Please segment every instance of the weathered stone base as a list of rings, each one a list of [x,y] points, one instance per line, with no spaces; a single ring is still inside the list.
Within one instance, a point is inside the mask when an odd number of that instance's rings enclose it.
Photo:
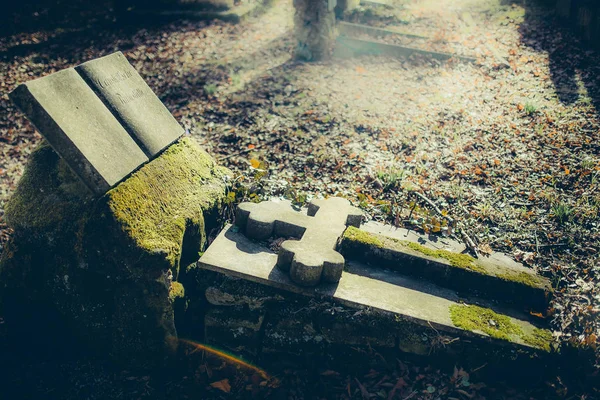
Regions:
[[[225,229],[204,254],[196,266],[189,269],[187,286],[194,287],[203,294],[207,302],[203,333],[205,341],[226,349],[252,357],[269,357],[276,354],[294,355],[301,358],[312,355],[336,358],[338,363],[343,361],[343,354],[351,354],[353,349],[377,348],[384,352],[396,351],[422,355],[436,354],[438,359],[459,360],[475,367],[487,362],[505,367],[517,361],[519,368],[536,363],[544,363],[553,358],[548,343],[531,343],[523,338],[538,331],[526,314],[511,312],[498,319],[506,318],[524,335],[489,336],[480,330],[468,331],[454,324],[451,309],[462,306],[462,299],[453,291],[388,271],[350,261],[339,283],[307,288],[294,285],[286,274],[276,267],[277,255],[246,238],[230,227]],[[468,300],[503,313],[498,307],[480,300]]]
[[[502,372],[503,376],[510,377],[514,373],[524,379],[528,371],[537,371],[553,360],[552,355],[522,346],[516,346],[482,338],[444,332],[437,325],[421,324],[396,314],[367,307],[357,308],[343,304],[331,298],[298,294],[200,268],[193,272],[200,286],[205,281],[204,290],[210,300],[204,317],[205,325],[202,338],[195,338],[218,348],[235,353],[247,359],[257,361],[262,366],[287,364],[315,366],[322,368],[326,365],[331,365],[335,368],[362,368],[367,363],[382,362],[381,357],[388,359],[427,356],[429,363],[450,368],[458,364],[466,368],[477,368],[487,363],[489,371]]]
[[[138,367],[151,366],[162,362],[173,349],[172,337],[176,337],[174,310],[186,310],[181,301],[186,289],[177,281],[183,278],[179,267],[196,261],[205,241],[206,221],[219,214],[225,194],[225,176],[229,171],[219,167],[191,138],[183,138],[98,200],[94,199],[83,185],[49,146],[44,145],[34,152],[16,191],[5,208],[9,225],[14,229],[14,236],[0,258],[0,292],[2,313],[15,335],[45,335],[50,331],[69,340],[73,337],[100,354],[107,355],[119,363]]]

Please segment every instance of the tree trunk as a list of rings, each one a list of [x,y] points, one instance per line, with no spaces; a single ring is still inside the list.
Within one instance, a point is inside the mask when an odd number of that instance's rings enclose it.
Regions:
[[[335,22],[335,0],[294,0],[295,14],[295,32],[298,43],[296,51],[296,58],[311,61],[327,59],[331,56],[335,42],[336,35]]]

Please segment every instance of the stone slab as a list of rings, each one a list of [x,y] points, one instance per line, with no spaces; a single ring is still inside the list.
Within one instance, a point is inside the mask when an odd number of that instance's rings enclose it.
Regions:
[[[409,230],[370,222],[360,230],[350,229],[346,230],[340,243],[341,252],[345,257],[360,260],[433,282],[441,286],[450,288],[462,294],[473,294],[526,311],[545,314],[553,291],[551,283],[547,278],[537,275],[534,270],[517,263],[504,254],[494,253],[489,257],[483,256],[476,258],[464,253],[464,245],[446,238],[421,235]]]
[[[65,160],[69,166],[86,184],[96,194],[101,195],[128,175],[142,164],[149,160],[114,116],[73,68],[69,68],[42,78],[36,79],[20,85],[9,95],[12,101],[24,112],[50,144]]]
[[[458,253],[463,253],[467,250],[465,244],[446,237],[422,234],[413,230],[405,228],[394,227],[394,226],[373,221],[369,221],[361,226],[361,230],[382,235],[401,240],[406,240],[411,242],[418,243],[433,250],[441,249]],[[494,252],[488,257],[483,258],[491,263],[505,266],[513,269],[518,272],[532,273],[531,269],[524,266],[505,254],[497,252]]]
[[[273,288],[305,296],[325,298],[358,310],[367,308],[393,314],[402,320],[422,326],[431,327],[449,335],[486,340],[490,339],[484,332],[470,331],[457,327],[452,321],[449,308],[461,304],[461,299],[456,292],[422,281],[380,268],[370,267],[360,263],[349,262],[338,283],[320,285],[312,289],[294,284],[286,273],[277,268],[277,254],[247,238],[228,224],[199,260],[198,267],[262,284]],[[525,334],[531,334],[536,327],[529,321],[526,315],[500,308],[479,300],[478,304],[495,309],[499,313],[509,316],[510,320],[521,328]],[[494,339],[494,342],[501,346],[511,345],[526,351],[532,347],[516,337],[512,342]]]
[[[424,50],[406,46],[395,45],[373,40],[366,40],[340,36],[336,39],[337,43],[334,55],[343,58],[365,55],[378,56],[403,57],[408,57],[416,54],[433,58],[443,62],[451,59],[456,59],[465,62],[475,63],[476,59],[471,57],[459,56],[454,54],[431,51]]]
[[[139,145],[148,157],[152,158],[184,134],[184,130],[174,118],[169,111],[120,51],[106,56],[83,63],[75,68],[93,90],[103,101]]]
[[[428,39],[427,36],[420,35],[412,33],[404,32],[398,30],[394,30],[387,28],[382,28],[366,25],[342,21],[338,21],[338,30],[342,35],[349,36],[353,34],[365,34],[373,36],[391,36],[395,35],[421,39]]]

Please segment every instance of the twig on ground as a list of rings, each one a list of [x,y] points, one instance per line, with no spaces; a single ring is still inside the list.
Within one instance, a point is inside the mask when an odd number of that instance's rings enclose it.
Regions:
[[[475,256],[477,258],[479,258],[479,254],[477,250],[477,247],[473,241],[467,234],[463,228],[461,226],[460,230],[461,236],[467,247]]]
[[[444,215],[437,205],[431,200],[424,195],[416,191],[412,193],[414,193],[424,201],[428,203],[434,210],[437,214],[447,219],[450,224],[454,224],[454,219],[452,218],[448,215]]]

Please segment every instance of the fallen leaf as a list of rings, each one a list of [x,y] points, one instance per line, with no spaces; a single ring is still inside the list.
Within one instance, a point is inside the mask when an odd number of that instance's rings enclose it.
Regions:
[[[223,380],[211,383],[210,386],[226,393],[229,393],[231,390],[231,386],[228,379],[223,379]]]

